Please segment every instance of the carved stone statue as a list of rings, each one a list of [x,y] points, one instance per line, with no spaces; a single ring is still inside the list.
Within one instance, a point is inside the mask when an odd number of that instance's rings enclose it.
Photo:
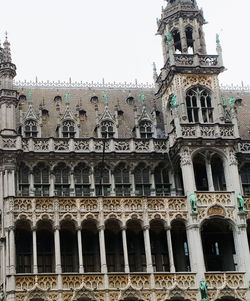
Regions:
[[[238,207],[239,211],[241,214],[245,214],[245,202],[243,198],[242,197],[241,193],[239,193],[237,197],[238,203]]]
[[[209,301],[208,296],[208,286],[205,280],[204,281],[204,277],[200,282],[200,289],[201,297],[202,301]]]
[[[192,211],[193,214],[197,214],[198,213],[197,208],[197,199],[195,194],[193,193],[191,193],[190,196],[189,200],[190,198],[190,200]]]

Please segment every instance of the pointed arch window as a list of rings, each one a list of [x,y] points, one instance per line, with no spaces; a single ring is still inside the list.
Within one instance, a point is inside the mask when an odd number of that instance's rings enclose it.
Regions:
[[[23,163],[22,162],[19,168],[18,176],[19,182],[19,192],[21,196],[29,196],[30,185],[29,182],[29,175],[30,171],[28,167]]]
[[[173,30],[172,32],[172,36],[174,41],[175,52],[176,51],[182,52],[181,40],[180,36],[180,32],[177,30]]]
[[[63,138],[74,138],[75,136],[76,131],[75,130],[75,124],[74,122],[70,120],[67,120],[63,122],[62,131]]]
[[[36,138],[38,134],[37,123],[35,120],[30,120],[32,119],[25,121],[24,131],[25,137],[29,138],[30,137]]]
[[[129,170],[124,163],[121,163],[115,168],[114,173],[115,183],[115,187],[116,195],[119,196],[129,196],[130,194],[130,179]]]
[[[69,185],[70,187],[69,180],[69,168],[64,163],[60,163],[54,170],[55,178],[55,195],[60,196],[69,196]]]
[[[150,190],[151,186],[150,181],[150,171],[148,167],[143,163],[140,163],[136,168],[134,174],[135,184],[136,194],[139,195],[146,195],[144,196],[150,195]]]
[[[195,87],[187,91],[186,97],[186,101],[188,120],[190,122],[192,122],[213,123],[213,110],[211,97],[210,92],[206,89],[201,88],[199,87]]]
[[[97,197],[98,196],[107,196],[110,194],[111,188],[110,177],[110,173],[108,167],[104,164],[99,164],[94,170],[95,188]]]
[[[244,165],[240,172],[242,184],[243,190],[244,195],[246,196],[250,196],[250,163]]]
[[[160,166],[156,167],[154,174],[156,191],[156,195],[159,196],[165,196],[170,195],[170,189],[171,185],[169,182],[168,169],[163,166],[164,165],[158,165]]]
[[[194,51],[194,47],[193,34],[193,29],[189,26],[188,26],[185,31],[187,43],[188,50],[191,49],[192,49],[192,53]]]
[[[89,167],[88,167],[84,164],[82,163],[75,167],[74,172],[75,190],[76,196],[90,196],[90,188],[89,173],[90,175]]]
[[[106,120],[101,122],[101,137],[104,138],[113,138],[114,136],[114,123],[111,121]]]
[[[49,189],[50,185],[49,180],[49,169],[44,163],[40,163],[33,169],[34,180],[35,196],[49,196]]]
[[[148,120],[142,120],[139,125],[140,133],[140,137],[144,139],[148,139],[152,138],[153,134],[152,126],[152,122]]]

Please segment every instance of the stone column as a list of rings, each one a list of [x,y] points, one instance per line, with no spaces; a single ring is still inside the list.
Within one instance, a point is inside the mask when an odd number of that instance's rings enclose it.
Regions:
[[[34,180],[34,175],[32,170],[29,175],[29,181],[30,185],[29,194],[31,197],[35,196]]]
[[[181,158],[181,165],[183,181],[185,194],[188,196],[193,192],[196,190],[196,186],[195,181],[193,167],[190,152],[188,148],[186,148],[182,150],[180,154]]]
[[[9,261],[10,256],[9,247],[9,233],[8,228],[5,228],[6,245],[6,264],[5,262],[6,266],[6,274],[9,274],[10,273],[9,268],[10,270],[10,259]]]
[[[99,236],[100,252],[101,268],[101,272],[105,274],[106,272],[107,274],[107,270],[106,255],[105,244],[104,229],[104,225],[102,225],[98,228],[99,232]]]
[[[75,196],[75,189],[74,174],[74,170],[72,170],[74,169],[70,170],[70,178],[69,176],[70,182],[70,196],[73,197]]]
[[[143,228],[144,239],[145,249],[146,258],[147,270],[148,273],[153,273],[152,257],[151,252],[150,236],[149,233],[149,225],[145,225]]]
[[[61,265],[61,258],[60,241],[60,226],[58,225],[56,225],[54,229],[54,233],[55,249],[55,271],[57,274],[61,274],[62,270]]]
[[[205,160],[206,170],[208,183],[208,187],[209,191],[213,192],[214,190],[213,178],[211,164],[210,160],[206,159]]]
[[[114,172],[112,169],[111,174],[111,194],[109,195],[114,196],[116,195],[115,188],[115,183]]]
[[[81,227],[78,227],[77,230],[78,245],[78,249],[79,263],[79,273],[82,274],[84,273],[83,260],[82,243]]]
[[[156,196],[156,188],[155,184],[154,171],[152,170],[150,174],[151,174],[151,196]]]
[[[128,253],[127,244],[126,230],[126,226],[125,226],[123,227],[122,228],[122,235],[123,249],[124,261],[125,273],[129,273],[130,272],[129,265]]]
[[[175,267],[173,253],[172,243],[171,232],[171,228],[169,227],[165,227],[167,239],[168,249],[169,257],[170,271],[171,273],[175,273]]]
[[[10,247],[9,251],[10,257],[10,274],[13,275],[15,274],[15,269],[16,271],[15,266],[15,239],[14,226],[10,227],[9,228],[9,241]]]
[[[199,226],[199,225],[195,223],[187,226],[187,236],[189,252],[189,256],[191,267],[191,271],[195,273],[197,273],[197,279],[202,279],[203,275],[204,277],[205,268],[203,252],[202,244],[200,235]]]
[[[94,168],[91,164],[90,175],[90,184],[91,196],[96,196],[95,187],[94,172]]]
[[[32,228],[33,245],[33,273],[36,274],[38,273],[37,255],[37,237],[36,232],[37,228],[35,227]]]
[[[49,179],[50,183],[50,187],[49,196],[51,197],[55,196],[55,176],[53,172],[51,170],[50,172]]]
[[[179,18],[180,30],[181,45],[182,47],[182,53],[188,53],[187,42],[186,35],[183,22],[183,18]]]
[[[135,184],[134,173],[135,172],[131,171],[130,176],[131,190],[131,196],[135,196],[135,192],[136,188],[135,190]]]
[[[8,170],[5,170],[4,173],[4,197],[8,197]]]

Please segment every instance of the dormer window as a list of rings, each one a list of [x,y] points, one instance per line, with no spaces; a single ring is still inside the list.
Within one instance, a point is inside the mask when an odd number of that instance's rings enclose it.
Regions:
[[[210,93],[208,90],[200,88],[201,87],[197,87],[189,90],[186,95],[186,99],[187,113],[189,122],[198,122],[209,123],[213,123],[213,110],[211,98]]]
[[[149,139],[152,138],[153,134],[152,125],[151,121],[147,120],[142,120],[144,121],[141,121],[139,125],[140,133],[140,137],[145,139]]]
[[[38,132],[37,127],[37,122],[33,120],[28,120],[25,122],[24,131],[25,137],[29,138],[30,137],[35,137],[33,138],[37,137]]]
[[[63,138],[74,138],[75,136],[75,125],[73,121],[67,120],[68,121],[64,121],[63,124],[62,130]]]
[[[109,121],[103,121],[101,124],[101,137],[104,138],[110,138],[114,137],[114,126],[113,122]]]

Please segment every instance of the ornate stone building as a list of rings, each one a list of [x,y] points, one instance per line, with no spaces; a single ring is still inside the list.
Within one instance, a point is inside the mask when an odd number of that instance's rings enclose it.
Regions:
[[[10,46],[7,39],[0,50],[0,148],[0,205],[1,211],[0,268],[1,300],[14,301],[193,301],[199,300],[224,301],[249,301],[250,260],[249,251],[250,229],[250,91],[241,87],[221,88],[218,81],[218,74],[224,70],[220,41],[217,35],[217,55],[207,55],[203,27],[205,20],[195,0],[168,0],[158,24],[158,33],[162,38],[164,65],[159,76],[154,68],[155,86],[75,83],[40,83],[14,82],[16,67],[11,61]]]

